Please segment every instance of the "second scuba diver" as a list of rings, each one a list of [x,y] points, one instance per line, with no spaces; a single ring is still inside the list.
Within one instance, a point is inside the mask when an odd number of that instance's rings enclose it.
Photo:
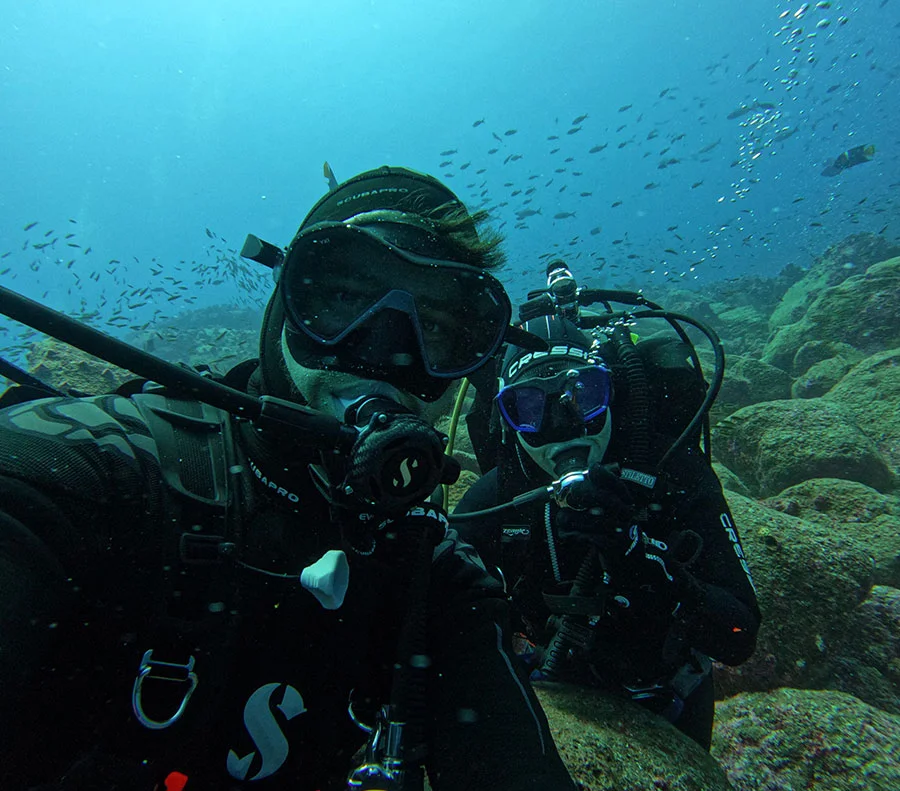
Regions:
[[[523,327],[547,340],[550,350],[538,353],[510,345],[500,368],[494,399],[494,441],[472,434],[483,470],[494,467],[471,487],[454,512],[454,525],[504,581],[519,620],[518,652],[531,669],[532,679],[568,681],[624,695],[660,714],[708,751],[715,708],[711,659],[735,666],[751,657],[761,617],[750,573],[722,488],[684,414],[691,414],[706,392],[688,363],[683,343],[648,339],[637,344],[621,320],[615,330],[596,336],[579,329],[574,279],[559,261],[548,270],[553,312],[527,320]],[[555,501],[524,494],[557,485]],[[602,314],[583,312],[579,323],[603,325]],[[602,292],[602,298],[629,300],[628,292]],[[684,428],[689,441],[672,444]],[[637,304],[653,305],[632,294]],[[503,507],[517,497],[518,507]]]

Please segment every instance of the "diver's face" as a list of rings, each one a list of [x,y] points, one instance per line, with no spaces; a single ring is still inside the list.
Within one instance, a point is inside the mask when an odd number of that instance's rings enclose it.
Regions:
[[[517,440],[522,448],[533,460],[538,466],[552,478],[558,477],[557,465],[560,459],[575,448],[581,448],[585,458],[587,467],[603,461],[610,442],[612,426],[611,408],[605,411],[605,419],[601,430],[593,434],[586,434],[579,438],[563,442],[535,446],[524,441],[523,434],[517,434]]]
[[[331,414],[342,420],[347,407],[363,396],[378,395],[391,399],[434,426],[439,418],[448,413],[455,394],[455,388],[451,387],[435,402],[426,402],[386,382],[361,378],[349,373],[320,369],[307,368],[298,364],[291,354],[283,331],[282,336],[282,352],[288,373],[295,386],[312,408]]]

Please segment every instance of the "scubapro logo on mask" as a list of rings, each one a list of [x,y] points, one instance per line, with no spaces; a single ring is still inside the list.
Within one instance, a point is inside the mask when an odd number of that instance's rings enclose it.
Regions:
[[[398,194],[402,195],[409,192],[408,188],[398,187],[384,187],[376,189],[362,191],[351,195],[337,202],[336,206],[342,206],[353,201],[372,196],[384,194]]]
[[[273,705],[286,723],[306,711],[302,696],[293,686],[280,683],[268,683],[257,689],[249,698],[244,708],[244,725],[257,748],[240,757],[233,749],[228,752],[226,767],[231,776],[242,781],[256,781],[271,776],[283,766],[289,754],[289,744],[273,711],[272,700],[278,688],[283,688],[281,699]],[[259,768],[253,775],[249,776],[252,767],[258,764]]]

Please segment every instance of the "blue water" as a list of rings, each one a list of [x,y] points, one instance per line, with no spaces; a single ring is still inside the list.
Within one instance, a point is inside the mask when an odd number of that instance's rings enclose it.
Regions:
[[[381,164],[404,165],[439,175],[471,206],[487,205],[508,239],[509,265],[501,274],[515,300],[543,283],[543,253],[558,252],[572,261],[579,278],[598,284],[647,287],[664,281],[700,284],[725,277],[776,273],[789,262],[803,266],[832,243],[864,229],[894,239],[900,232],[897,212],[900,112],[890,81],[900,79],[900,0],[811,4],[765,0],[744,3],[595,0],[430,3],[419,0],[300,2],[48,1],[6,4],[0,19],[0,255],[0,282],[70,313],[126,314],[130,323],[165,321],[192,306],[262,300],[268,281],[251,266],[239,272],[235,255],[248,231],[278,244],[287,244],[306,211],[326,188],[321,165],[328,159],[340,179]],[[870,142],[878,147],[874,160],[828,180],[819,171],[844,149]],[[157,286],[148,303],[121,294]],[[542,212],[518,222],[523,208]]]

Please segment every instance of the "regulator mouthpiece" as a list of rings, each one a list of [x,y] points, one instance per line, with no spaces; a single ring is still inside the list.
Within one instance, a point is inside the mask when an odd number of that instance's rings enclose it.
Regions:
[[[574,472],[582,472],[587,470],[590,448],[583,445],[578,445],[560,452],[553,458],[554,466],[554,478],[559,479],[568,474]]]

